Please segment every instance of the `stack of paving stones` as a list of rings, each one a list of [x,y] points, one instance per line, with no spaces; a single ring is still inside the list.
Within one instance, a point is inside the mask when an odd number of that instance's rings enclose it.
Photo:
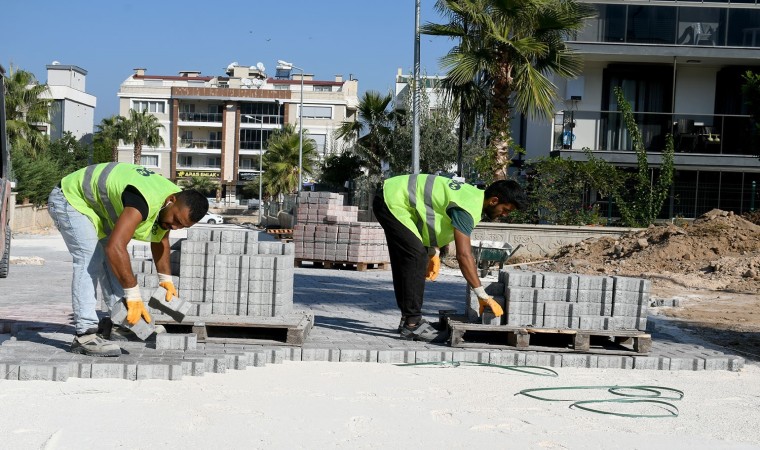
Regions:
[[[468,301],[467,316],[470,321],[479,321],[492,325],[530,326],[540,328],[592,330],[646,330],[647,310],[650,300],[651,281],[643,279],[613,276],[600,276],[509,270],[501,270],[497,281],[485,285],[486,290],[504,309],[505,315],[497,318],[490,313],[484,313],[482,317],[478,317],[478,303],[476,295],[468,289]]]
[[[354,206],[343,206],[343,198],[341,194],[325,192],[301,192],[297,223],[293,231],[295,246],[295,258],[300,260],[315,261],[330,261],[352,263],[384,263],[389,261],[387,246],[383,229],[377,222],[358,222],[358,209]]]
[[[188,229],[187,237],[176,244],[179,262],[178,267],[179,276],[175,281],[179,299],[191,303],[187,315],[201,317],[213,315],[270,317],[279,317],[293,312],[294,244],[258,240],[259,232],[240,228],[201,226],[197,225]],[[134,270],[144,299],[150,298],[158,286],[158,275]],[[149,246],[134,246],[133,251],[133,269],[154,270],[153,260],[137,258],[142,254],[146,257],[150,255]],[[151,307],[148,303],[149,312],[159,318],[169,317],[163,312]]]

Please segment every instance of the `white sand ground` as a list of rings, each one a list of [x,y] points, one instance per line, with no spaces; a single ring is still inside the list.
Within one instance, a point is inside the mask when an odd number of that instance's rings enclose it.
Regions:
[[[714,371],[710,372],[558,369],[559,378],[537,377],[489,367],[462,366],[457,368],[407,367],[365,363],[289,363],[173,381],[140,381],[71,379],[66,382],[34,382],[0,381],[0,449],[138,449],[173,448],[192,449],[398,448],[410,446],[414,448],[657,449],[718,449],[760,448],[760,367],[749,365],[740,372]],[[612,417],[568,408],[567,403],[541,401],[514,394],[522,389],[555,386],[610,385],[637,385],[641,384],[667,386],[685,391],[685,399],[673,403],[681,410],[678,418],[644,419]],[[566,394],[578,399],[609,398],[602,390],[592,394]],[[655,413],[655,408],[641,407],[614,408],[619,411]]]

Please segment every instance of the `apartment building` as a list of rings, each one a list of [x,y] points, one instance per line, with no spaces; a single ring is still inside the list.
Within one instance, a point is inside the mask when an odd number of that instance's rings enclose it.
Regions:
[[[175,181],[194,176],[208,177],[222,184],[225,198],[231,201],[240,198],[240,186],[258,177],[261,157],[266,153],[266,144],[270,135],[285,124],[303,127],[304,137],[315,140],[320,158],[334,151],[332,135],[342,122],[354,120],[358,103],[358,80],[337,75],[331,80],[316,80],[313,75],[296,73],[285,67],[279,67],[274,77],[268,77],[261,62],[255,66],[243,66],[232,62],[223,76],[204,76],[198,71],[182,71],[177,75],[150,75],[143,69],[138,69],[122,83],[118,94],[120,115],[128,117],[130,109],[152,113],[164,127],[162,131],[164,147],[143,147],[141,163]],[[133,150],[131,145],[120,145],[119,161],[132,161]],[[303,118],[298,116],[303,93]]]
[[[55,61],[51,64],[46,66],[47,72],[47,82],[48,90],[40,96],[52,100],[49,122],[45,124],[39,124],[40,128],[54,140],[60,139],[65,132],[71,132],[74,137],[86,143],[91,142],[94,129],[94,110],[96,106],[96,97],[86,92],[86,79],[87,71],[75,65],[63,65]]]
[[[636,157],[617,106],[614,89],[619,86],[633,109],[647,149],[650,166],[656,175],[668,133],[674,137],[676,172],[672,192],[661,213],[660,218],[694,218],[715,207],[740,213],[760,207],[754,190],[760,182],[760,138],[741,94],[742,76],[748,69],[760,74],[760,5],[755,3],[723,2],[686,2],[667,0],[651,2],[605,0],[593,3],[599,13],[570,44],[585,57],[585,70],[579,78],[558,83],[565,100],[559,107],[553,123],[536,123],[523,119],[515,121],[516,138],[528,151],[527,159],[551,155],[585,161],[584,147],[595,155],[621,167],[636,167]],[[614,205],[599,198],[603,214],[611,206],[611,215],[617,215]]]
[[[445,95],[441,87],[441,81],[446,77],[439,75],[420,75],[421,86],[424,86],[424,96],[427,102],[427,106],[430,110],[444,107]],[[395,79],[395,96],[394,103],[396,109],[405,110],[407,105],[411,105],[413,93],[412,85],[414,80],[413,74],[403,74],[402,69],[398,67]]]

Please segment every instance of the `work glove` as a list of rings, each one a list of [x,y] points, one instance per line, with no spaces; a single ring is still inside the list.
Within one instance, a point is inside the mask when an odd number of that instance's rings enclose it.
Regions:
[[[158,273],[159,281],[159,286],[164,288],[167,292],[166,293],[165,301],[170,302],[173,297],[178,297],[176,288],[175,287],[171,275],[164,274]]]
[[[438,275],[439,275],[441,262],[440,261],[440,251],[438,248],[434,248],[434,253],[430,257],[427,269],[426,280],[435,281]]]
[[[477,295],[479,304],[479,314],[481,317],[486,307],[489,307],[495,316],[498,317],[502,316],[504,312],[501,306],[491,297],[486,293],[484,288],[482,286],[475,288],[474,287],[473,292]]]
[[[127,310],[127,321],[130,325],[134,325],[139,321],[141,317],[149,324],[152,320],[150,314],[149,314],[141,297],[139,286],[125,289],[125,294]]]

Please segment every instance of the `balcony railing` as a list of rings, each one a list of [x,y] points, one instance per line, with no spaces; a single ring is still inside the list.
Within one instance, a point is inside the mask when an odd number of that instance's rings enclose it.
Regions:
[[[180,139],[180,148],[213,149],[221,149],[221,140],[197,139]]]
[[[648,152],[660,152],[665,149],[667,133],[672,134],[675,152],[680,153],[737,155],[760,155],[760,134],[749,116],[729,115],[698,115],[663,113],[635,113],[634,117],[641,132],[644,145]],[[616,111],[564,111],[555,115],[553,145],[555,150],[579,150],[586,148],[596,151],[633,151],[630,135],[623,122],[622,112]]]
[[[185,112],[179,112],[179,118],[181,121],[194,122],[215,122],[222,123],[222,113],[207,113]]]
[[[760,47],[760,10],[753,8],[743,8],[736,4],[732,4],[730,9],[717,4],[713,7],[664,4],[597,4],[598,17],[588,20],[587,26],[574,40],[581,42],[598,42],[644,44],[706,46]]]

